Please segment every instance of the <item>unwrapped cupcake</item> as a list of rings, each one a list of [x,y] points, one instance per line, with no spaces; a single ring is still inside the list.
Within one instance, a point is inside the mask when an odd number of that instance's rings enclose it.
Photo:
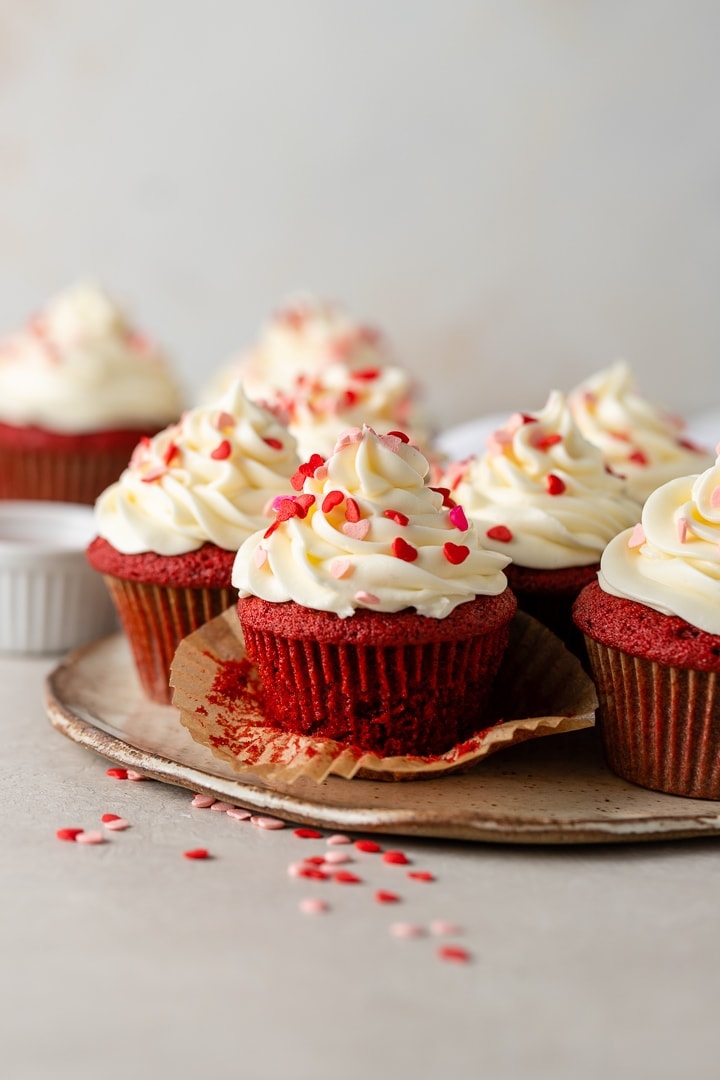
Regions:
[[[586,587],[574,605],[574,618],[585,637],[599,697],[600,728],[609,765],[620,775],[643,786],[680,795],[720,799],[720,462],[720,458],[702,474],[675,479],[654,490],[643,507],[641,522],[612,539],[603,553],[598,581]]]
[[[606,468],[601,451],[582,437],[560,392],[552,392],[544,408],[536,413],[514,413],[505,425],[489,436],[485,454],[451,467],[444,482],[477,528],[483,544],[513,559],[505,572],[520,607],[550,628],[583,658],[583,643],[571,620],[572,602],[584,586],[595,578],[603,550],[610,539],[637,519],[640,504],[626,494],[624,481]]]
[[[517,607],[503,572],[509,557],[482,548],[475,531],[445,494],[426,485],[429,463],[404,434],[379,435],[367,426],[342,434],[328,460],[314,454],[293,479],[294,492],[276,503],[275,521],[241,545],[232,578],[239,591],[238,612],[248,656],[259,667],[267,722],[288,732],[325,737],[385,756],[441,754],[484,726],[493,682],[507,645],[509,624]]]
[[[230,578],[236,551],[247,537],[268,523],[272,515],[272,499],[285,492],[300,463],[293,438],[272,414],[247,400],[237,381],[216,404],[190,410],[178,423],[139,443],[120,479],[103,492],[95,506],[98,535],[87,550],[90,564],[104,575],[128,639],[143,688],[152,700],[170,702],[169,665],[180,639],[232,605],[236,596]]]
[[[207,393],[216,394],[229,378],[242,377],[247,396],[264,404],[284,419],[296,439],[301,457],[312,453],[331,454],[337,437],[344,429],[366,423],[380,430],[400,428],[422,446],[428,438],[428,431],[417,407],[418,389],[408,372],[391,359],[385,338],[375,328],[356,322],[338,307],[309,298],[301,298],[289,303],[267,324],[256,346],[220,372],[211,383]]]
[[[102,490],[119,476],[140,436],[151,435],[181,415],[180,391],[161,352],[132,326],[106,293],[94,285],[80,285],[58,296],[23,329],[0,344],[0,498],[50,500],[92,504]]]
[[[684,421],[640,396],[635,386],[631,370],[625,362],[620,361],[597,373],[568,393],[568,404],[584,437],[600,448],[606,461],[617,473],[625,478],[629,493],[642,502],[659,486],[671,479],[702,470],[712,464],[713,456],[709,450],[696,445],[684,435]]]

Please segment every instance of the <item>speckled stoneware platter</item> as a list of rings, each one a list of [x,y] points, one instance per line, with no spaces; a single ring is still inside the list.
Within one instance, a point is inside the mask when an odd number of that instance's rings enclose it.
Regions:
[[[176,708],[151,703],[141,693],[124,636],[117,634],[69,655],[48,676],[45,695],[47,712],[53,726],[68,737],[118,765],[136,769],[147,776],[294,822],[327,828],[475,841],[532,844],[561,844],[661,840],[720,835],[720,802],[686,799],[644,790],[617,777],[605,767],[596,729],[592,728],[529,741],[488,758],[471,771],[407,784],[331,777],[321,783],[300,779],[288,785],[272,784],[244,773],[242,778],[191,737],[180,722]]]

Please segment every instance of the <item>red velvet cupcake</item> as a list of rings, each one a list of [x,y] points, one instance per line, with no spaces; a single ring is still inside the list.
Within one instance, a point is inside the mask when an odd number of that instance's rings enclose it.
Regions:
[[[475,524],[485,545],[513,559],[505,574],[521,608],[552,630],[577,655],[586,662],[583,640],[572,619],[572,603],[584,586],[595,579],[601,554],[609,539],[636,520],[640,504],[627,496],[623,480],[607,471],[600,451],[581,436],[562,394],[553,392],[543,410],[529,414],[514,414],[504,427],[490,435],[484,456],[451,467],[444,482]]]
[[[294,440],[271,414],[247,401],[238,383],[217,404],[188,411],[180,423],[139,444],[122,477],[98,498],[95,512],[99,535],[89,546],[87,556],[92,566],[104,575],[130,645],[142,687],[153,701],[170,703],[169,668],[179,640],[231,606],[237,595],[230,581],[235,552],[243,540],[269,519],[271,500],[286,488],[298,464]]]
[[[299,493],[279,502],[271,527],[250,537],[238,552],[232,579],[240,594],[238,609],[248,656],[259,668],[268,723],[289,732],[325,737],[382,755],[440,755],[490,722],[488,712],[494,679],[507,646],[509,626],[517,606],[502,571],[508,559],[480,547],[475,532],[442,493],[425,485],[428,461],[399,433],[379,437],[368,427],[343,434],[327,464],[317,454],[300,470],[293,484]]]
[[[159,351],[134,330],[102,290],[82,285],[57,298],[21,332],[0,344],[0,498],[50,500],[92,504],[100,493],[120,475],[140,437],[154,433],[181,414],[180,391]]]
[[[648,788],[691,797],[720,799],[720,494],[720,463],[700,475],[670,481],[651,494],[643,508],[642,523],[616,537],[603,553],[599,581],[585,588],[574,605],[574,619],[585,637],[599,699],[599,724],[608,763],[620,776]]]

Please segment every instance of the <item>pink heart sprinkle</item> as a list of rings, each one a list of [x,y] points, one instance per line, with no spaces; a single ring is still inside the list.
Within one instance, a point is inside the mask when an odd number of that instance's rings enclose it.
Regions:
[[[329,908],[328,903],[324,900],[317,898],[306,898],[301,900],[299,906],[302,913],[307,914],[319,914],[327,912]]]
[[[390,932],[393,937],[404,939],[421,937],[425,932],[423,927],[417,924],[406,922],[396,922],[390,925]]]
[[[314,479],[318,481],[323,481],[327,478],[328,474],[328,470],[327,465],[324,464],[319,466],[315,471],[314,475]]]
[[[638,547],[645,543],[646,540],[643,528],[641,523],[638,523],[634,528],[632,533],[628,541],[628,547],[633,548]]]
[[[461,531],[466,531],[469,527],[466,515],[462,506],[457,505],[449,511],[449,519],[455,527]]]
[[[227,816],[235,820],[249,820],[252,816],[250,811],[244,809],[239,807],[231,807],[226,812]]]
[[[393,452],[398,453],[399,449],[402,444],[402,440],[397,436],[387,434],[378,437],[381,444]]]
[[[234,428],[236,421],[234,415],[224,411],[219,413],[216,423],[217,428],[222,431],[223,429]]]
[[[143,774],[131,769],[127,769],[127,780],[136,782],[145,780],[148,778]]]
[[[369,531],[370,523],[368,519],[361,519],[360,521],[354,522],[345,522],[342,527],[343,533],[350,538],[358,540],[363,540]]]
[[[713,508],[717,508],[720,507],[720,485],[714,488],[711,494],[710,499],[710,503]]]
[[[283,829],[286,826],[284,821],[267,816],[261,815],[252,815],[250,819],[251,824],[262,829],[271,830]]]
[[[193,807],[206,809],[210,807],[218,800],[213,796],[198,793],[192,799],[191,804]]]
[[[329,845],[343,845],[351,843],[351,838],[345,834],[332,834],[326,838],[326,843]]]
[[[351,561],[347,558],[334,558],[329,565],[329,570],[332,577],[339,580],[346,576],[349,572],[351,568]]]
[[[506,448],[512,444],[512,437],[510,433],[502,430],[498,430],[489,435],[486,440],[486,446],[489,453],[493,455],[499,455],[503,453]]]
[[[444,920],[436,919],[431,922],[429,927],[432,934],[437,936],[456,935],[461,932],[458,925]]]
[[[93,845],[94,844],[100,844],[105,842],[105,838],[102,832],[93,830],[80,833],[76,836],[76,843]]]
[[[344,864],[352,861],[351,856],[346,851],[340,850],[331,850],[326,853],[324,860],[326,863],[334,865]]]
[[[375,604],[379,603],[379,599],[376,595],[364,590],[360,590],[355,595],[355,599],[358,603],[369,604]]]
[[[142,482],[149,483],[161,478],[168,472],[167,466],[163,465],[161,466],[157,466],[146,471],[141,478]]]
[[[255,550],[253,558],[254,558],[255,567],[260,568],[267,562],[268,554],[266,550],[262,547],[258,546]]]
[[[678,539],[681,544],[686,542],[688,527],[687,522],[683,516],[677,521],[676,526]]]
[[[106,829],[113,831],[123,831],[129,827],[129,822],[122,818],[115,818],[104,823]]]

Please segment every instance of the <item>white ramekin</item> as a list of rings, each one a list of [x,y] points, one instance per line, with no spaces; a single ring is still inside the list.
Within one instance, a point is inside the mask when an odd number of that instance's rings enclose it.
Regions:
[[[85,550],[95,533],[92,507],[69,503],[0,500],[0,652],[7,654],[34,654],[62,652],[91,641],[116,629],[116,616],[102,577],[87,564]]]

